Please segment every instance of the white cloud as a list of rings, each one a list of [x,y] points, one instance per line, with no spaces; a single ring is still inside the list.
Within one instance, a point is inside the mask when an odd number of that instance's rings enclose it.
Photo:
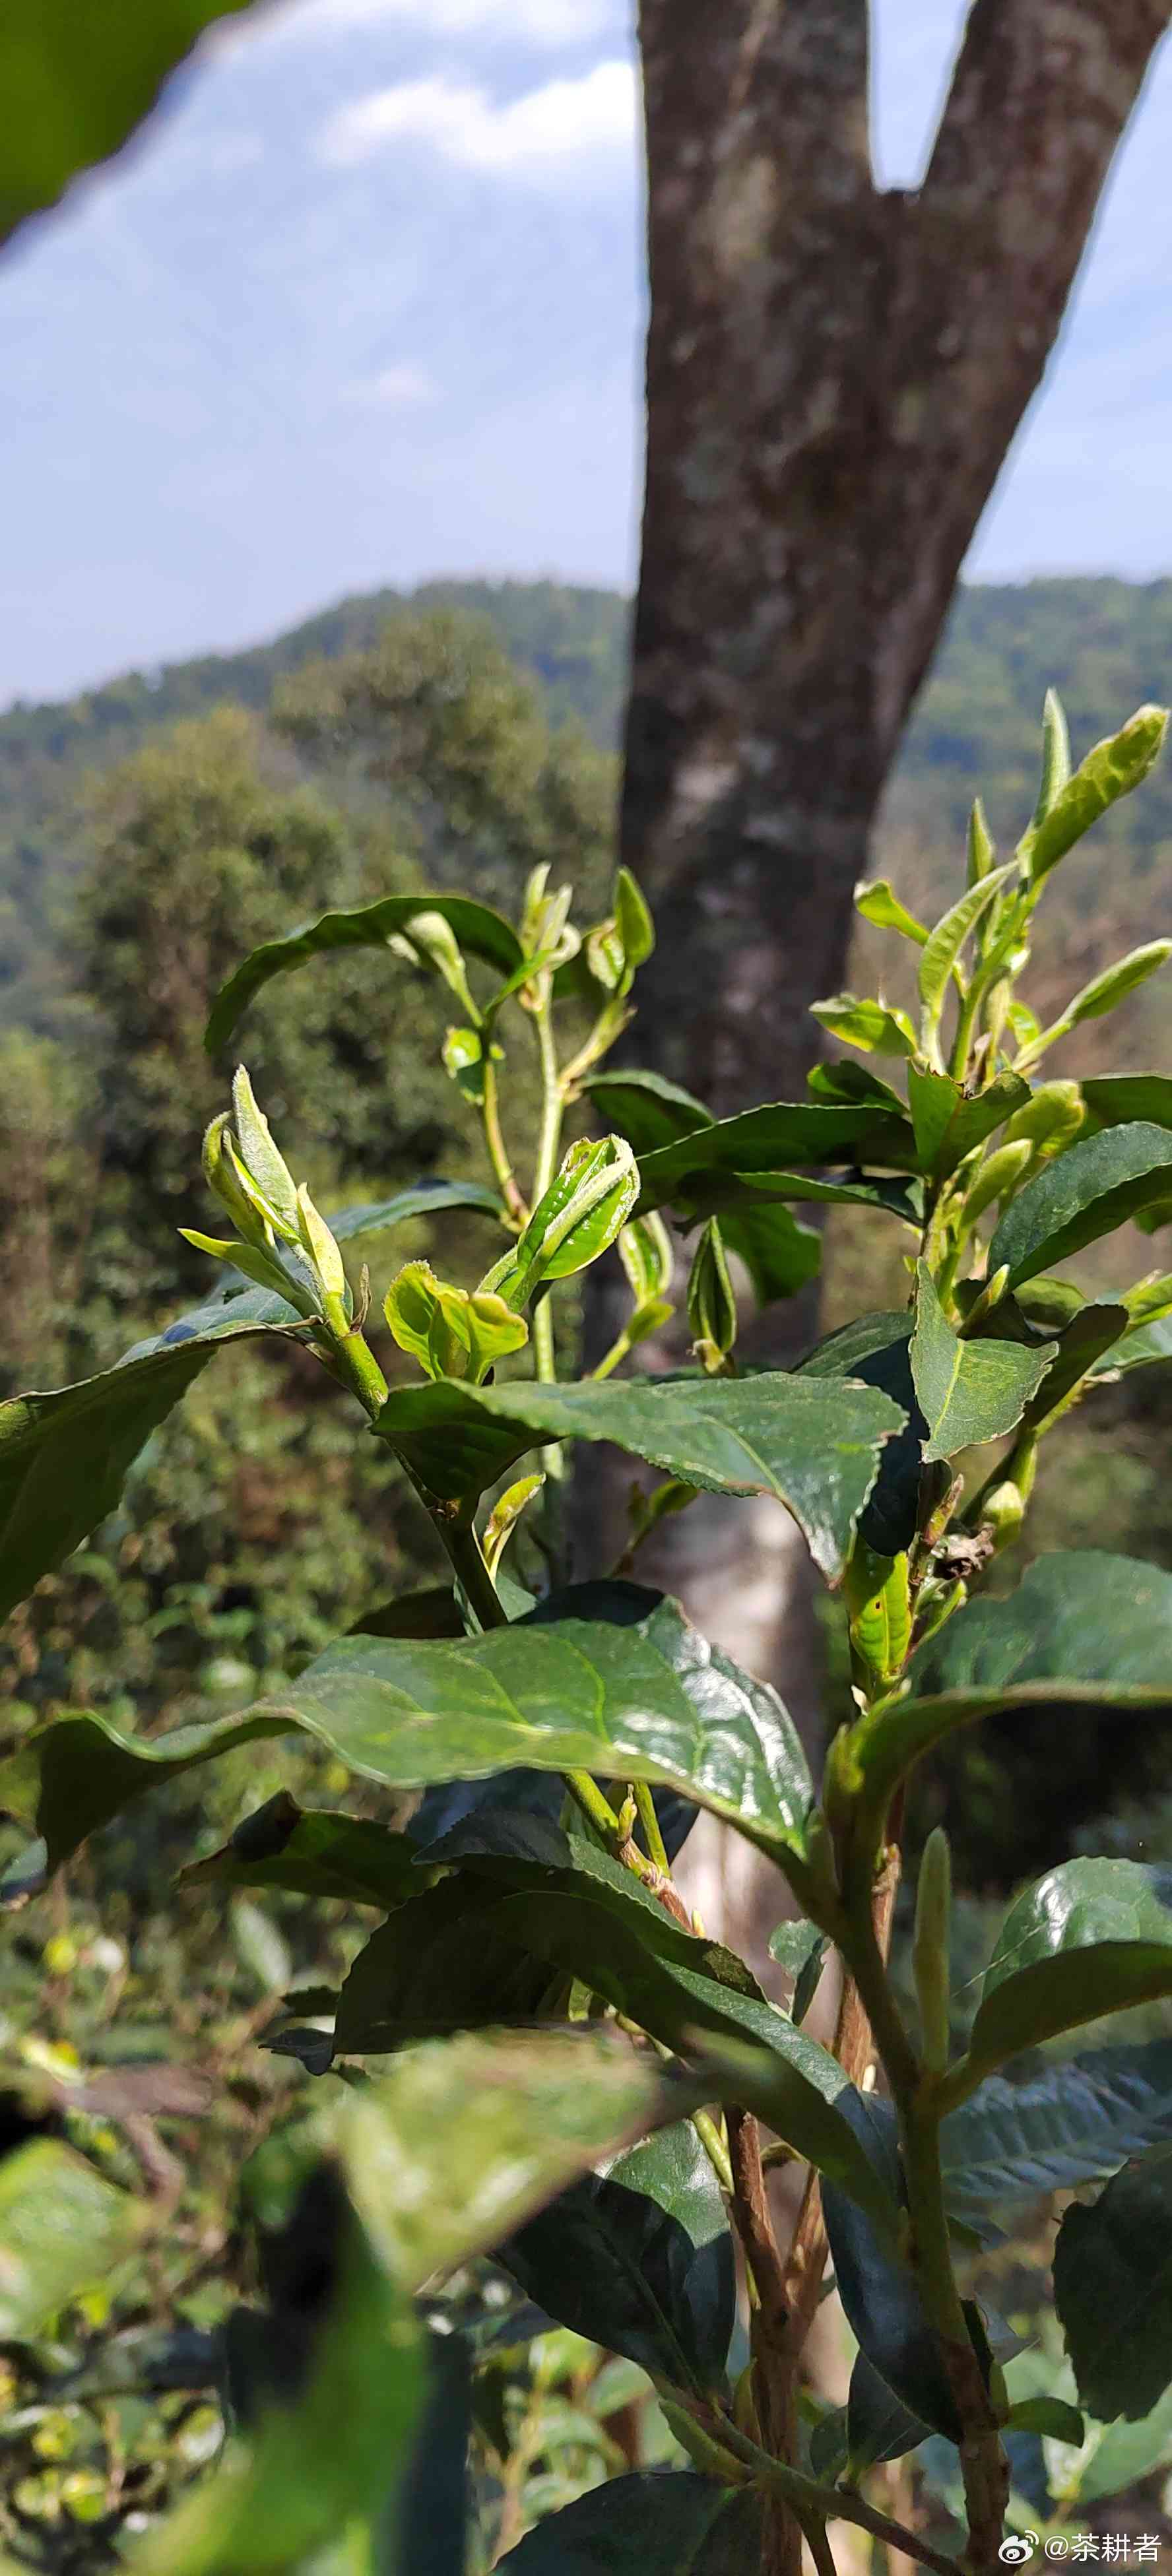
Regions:
[[[625,0],[511,0],[506,11],[501,0],[273,0],[258,24],[250,17],[246,34],[230,19],[204,42],[226,47],[257,39],[313,38],[379,27],[410,27],[438,37],[457,36],[547,47],[578,46],[619,31],[626,23]]]
[[[436,400],[440,388],[427,369],[412,362],[403,362],[388,367],[369,378],[358,381],[348,388],[347,398],[351,401],[395,408],[407,408]]]
[[[331,119],[320,137],[320,157],[335,165],[354,165],[396,142],[413,142],[427,146],[451,161],[481,172],[545,181],[564,175],[571,164],[632,150],[636,125],[636,86],[633,66],[625,60],[603,61],[582,77],[551,82],[504,105],[495,104],[482,89],[438,76],[394,85],[351,103]]]

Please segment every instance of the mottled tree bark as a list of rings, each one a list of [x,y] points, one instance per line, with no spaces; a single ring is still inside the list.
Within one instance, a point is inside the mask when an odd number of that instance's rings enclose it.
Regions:
[[[647,476],[622,814],[622,853],[653,896],[660,945],[642,977],[631,1056],[684,1081],[724,1113],[755,1100],[800,1097],[816,1034],[807,1005],[843,982],[854,882],[864,872],[874,811],[983,507],[1054,342],[1112,156],[1169,13],[1167,0],[975,0],[922,189],[881,191],[873,185],[868,128],[868,0],[640,0],[646,113],[651,314],[647,350]],[[812,1635],[791,1586],[800,1555],[792,1525],[771,1507],[699,1503],[639,1561],[743,1660],[781,1681],[800,1721],[813,1719]],[[777,1897],[742,1849],[724,1927],[756,1947]],[[806,1300],[761,1319],[753,1353],[784,1362],[813,1332]],[[617,1526],[614,1478],[604,1507],[585,1494],[578,1522]]]

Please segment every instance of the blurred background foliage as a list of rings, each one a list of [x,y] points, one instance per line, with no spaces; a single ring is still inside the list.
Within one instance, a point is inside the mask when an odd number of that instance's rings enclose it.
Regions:
[[[176,1226],[205,1223],[197,1137],[227,1092],[201,1041],[210,996],[250,946],[318,910],[438,882],[514,910],[534,864],[574,880],[583,922],[607,908],[628,611],[617,595],[538,584],[448,585],[351,601],[263,650],[123,680],[62,707],[15,709],[1,719],[0,1213],[8,1287],[2,1391],[55,1384],[104,1364],[209,1283]],[[305,2078],[260,2044],[284,1994],[334,1984],[362,1935],[350,1911],[277,1893],[228,1905],[216,1889],[175,1890],[175,1876],[277,1789],[373,1814],[372,1795],[319,1752],[264,1743],[153,1796],[92,1844],[68,1879],[12,1914],[0,2032],[0,2145],[41,2129],[68,2136],[144,2202],[147,2232],[106,2294],[72,2307],[36,2343],[0,2345],[0,2556],[62,2576],[119,2565],[128,2542],[215,2450],[221,2422],[207,2338],[255,2284],[235,2190],[241,2165],[301,2109]],[[239,1706],[379,1601],[434,1575],[429,1535],[387,1464],[310,1361],[239,1349],[210,1371],[139,1459],[118,1512],[12,1622],[3,1646],[2,1751],[54,1709],[85,1704],[152,1730]],[[1059,686],[1078,750],[1166,684],[1172,660],[1172,583],[1054,582],[963,592],[888,798],[876,864],[924,911],[955,886],[974,784],[1006,848],[1032,809],[1042,691]],[[262,1104],[324,1207],[465,1168],[478,1150],[465,1102],[440,1065],[443,1002],[412,969],[364,952],[277,982],[251,1012],[244,1047]],[[1074,1729],[1060,1721],[960,1740],[918,1801],[918,1831],[945,1814],[959,1855],[958,2014],[998,1895],[1066,1848],[1172,1857],[1172,1779],[1145,1729]],[[676,2456],[643,2376],[506,2305],[491,2366],[478,2382],[475,2453],[486,2552],[617,2468]],[[1099,1541],[1172,1565],[1172,1384],[1148,1370],[1101,1394],[1048,1444],[1029,1538],[1033,1551]],[[1162,769],[1063,870],[1050,899],[1048,951],[1031,997],[1045,1015],[1122,948],[1164,929],[1172,838],[1172,769]],[[898,1241],[852,1211],[835,1213],[826,1242],[824,1326],[907,1295]],[[1166,1065],[1167,1006],[1160,980],[1052,1062],[1055,1073]],[[425,1251],[458,1278],[484,1267],[482,1219],[417,1222],[396,1237],[393,1262]],[[998,2257],[997,2305],[1027,2321],[1046,2250],[1027,2231]],[[523,1139],[534,1095],[529,1028],[512,1011],[507,1118]],[[827,1622],[827,1716],[849,1685]],[[1162,1253],[1139,1237],[1119,1257],[1134,1277]],[[1157,2510],[1155,2467],[1136,2510]]]

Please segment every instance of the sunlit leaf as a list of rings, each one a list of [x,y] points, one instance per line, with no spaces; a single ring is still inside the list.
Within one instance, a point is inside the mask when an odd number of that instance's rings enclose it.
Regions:
[[[1025,1891],[1008,1911],[985,1975],[970,2044],[971,2066],[991,2066],[1066,2029],[1172,1992],[1172,1870],[1129,1861],[1087,1858],[1061,1864]]]
[[[1010,1289],[1064,1260],[1143,1210],[1172,1194],[1172,1134],[1143,1121],[1080,1138],[1027,1182],[1001,1215],[989,1249],[989,1275],[1007,1266]]]
[[[916,1321],[910,1345],[911,1368],[918,1403],[928,1426],[929,1437],[923,1453],[926,1461],[951,1458],[967,1448],[998,1438],[1014,1427],[1057,1354],[1059,1344],[1049,1341],[1029,1350],[1012,1341],[989,1338],[960,1339],[945,1314],[926,1261],[918,1263]]]
[[[413,896],[389,896],[354,910],[329,912],[286,937],[263,944],[251,953],[220,991],[213,1006],[206,1033],[207,1050],[214,1055],[228,1042],[240,1017],[257,992],[276,975],[304,965],[313,957],[352,947],[386,948],[395,936],[408,931],[417,915],[437,915],[450,927],[460,948],[485,960],[503,975],[511,975],[522,962],[522,950],[514,932],[499,914],[468,898],[422,892]]]
[[[70,2302],[105,2279],[131,2253],[142,2234],[145,2213],[128,2193],[112,2184],[91,2164],[58,2139],[39,2136],[0,2159],[0,2341],[31,2340]]]

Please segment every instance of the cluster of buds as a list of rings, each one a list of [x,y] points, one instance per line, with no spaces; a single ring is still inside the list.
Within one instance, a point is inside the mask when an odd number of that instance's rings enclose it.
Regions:
[[[205,1180],[238,1229],[236,1240],[213,1237],[191,1228],[180,1228],[183,1238],[199,1250],[232,1266],[259,1286],[277,1294],[307,1319],[323,1322],[332,1335],[346,1335],[352,1323],[352,1303],[339,1246],[304,1185],[296,1185],[257,1104],[247,1072],[239,1066],[232,1084],[232,1111],[214,1119],[203,1137],[202,1163]]]

